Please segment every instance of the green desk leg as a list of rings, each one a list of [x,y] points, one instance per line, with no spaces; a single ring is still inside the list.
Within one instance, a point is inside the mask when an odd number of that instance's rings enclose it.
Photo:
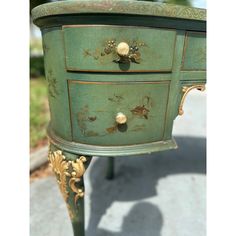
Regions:
[[[59,187],[65,201],[67,205],[68,210],[71,220],[74,232],[74,236],[85,236],[84,221],[84,183],[83,176],[92,158],[93,157],[87,156],[79,156],[71,153],[59,151],[55,146],[51,145],[49,152],[49,161],[56,176]]]
[[[114,174],[115,162],[114,157],[109,157],[107,161],[107,169],[106,178],[110,180],[114,178]]]

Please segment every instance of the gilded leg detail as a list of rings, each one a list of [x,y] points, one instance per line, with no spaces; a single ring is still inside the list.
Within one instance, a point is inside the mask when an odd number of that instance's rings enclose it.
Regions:
[[[76,205],[77,200],[80,198],[84,197],[84,194],[83,189],[80,188],[75,185],[81,181],[81,178],[85,172],[85,168],[84,164],[87,160],[86,157],[82,156],[73,161],[69,161],[70,166],[71,165],[73,172],[72,170],[70,178],[71,177],[69,181],[69,185],[72,191],[75,193],[74,202]]]
[[[53,150],[50,147],[48,158],[51,166],[56,176],[59,187],[65,201],[67,205],[68,210],[72,223],[74,232],[74,236],[85,236],[84,229],[84,185],[83,176],[92,158],[92,157],[79,156],[79,157],[71,153],[67,153],[67,155],[60,150]]]

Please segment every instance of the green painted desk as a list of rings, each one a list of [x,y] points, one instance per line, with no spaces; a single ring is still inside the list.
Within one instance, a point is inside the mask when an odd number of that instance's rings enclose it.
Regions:
[[[48,91],[51,119],[48,129],[48,135],[50,142],[49,160],[57,177],[59,186],[68,207],[74,230],[74,235],[84,236],[84,186],[83,175],[91,160],[92,156],[107,156],[109,161],[108,177],[113,178],[113,157],[143,154],[178,148],[172,136],[173,120],[184,113],[184,101],[188,92],[195,88],[204,91],[206,79],[206,10],[185,6],[136,1],[64,1],[46,4],[34,8],[32,12],[34,23],[40,27],[42,32],[46,78],[48,85]]]

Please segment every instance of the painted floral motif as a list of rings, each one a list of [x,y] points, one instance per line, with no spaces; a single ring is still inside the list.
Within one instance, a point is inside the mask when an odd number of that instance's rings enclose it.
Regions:
[[[127,56],[123,57],[119,56],[116,51],[117,44],[116,39],[110,39],[103,44],[105,44],[104,48],[100,49],[95,49],[97,50],[92,51],[89,49],[85,49],[83,52],[84,57],[89,57],[87,56],[93,57],[94,60],[98,60],[102,61],[103,58],[109,55],[112,55],[112,61],[116,63],[124,63],[131,62],[139,64],[141,63],[141,54],[139,50],[141,48],[147,46],[144,42],[137,40],[132,40],[127,44],[131,45],[129,47],[129,53]]]
[[[56,78],[53,74],[52,70],[48,70],[46,77],[48,84],[48,92],[50,96],[54,98],[58,95],[59,95],[59,93],[57,87],[57,82]]]

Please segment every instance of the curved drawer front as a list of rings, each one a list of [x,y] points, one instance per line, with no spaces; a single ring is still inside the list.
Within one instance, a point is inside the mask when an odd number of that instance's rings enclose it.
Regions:
[[[66,69],[69,71],[98,71],[117,72],[160,71],[167,72],[172,70],[172,65],[175,43],[176,31],[174,30],[140,27],[118,26],[97,26],[73,25],[71,26],[63,26],[63,30],[65,49],[65,53]]]
[[[184,52],[182,64],[182,70],[191,71],[196,71],[200,70],[201,71],[205,71],[206,69],[206,33],[198,32],[187,32],[185,38]]]
[[[124,83],[120,82],[85,82],[84,81],[69,81],[69,88],[71,119],[73,141],[82,143],[109,146],[114,145],[127,145],[152,142],[162,140],[164,132],[169,91],[169,81],[159,82],[128,82]]]

